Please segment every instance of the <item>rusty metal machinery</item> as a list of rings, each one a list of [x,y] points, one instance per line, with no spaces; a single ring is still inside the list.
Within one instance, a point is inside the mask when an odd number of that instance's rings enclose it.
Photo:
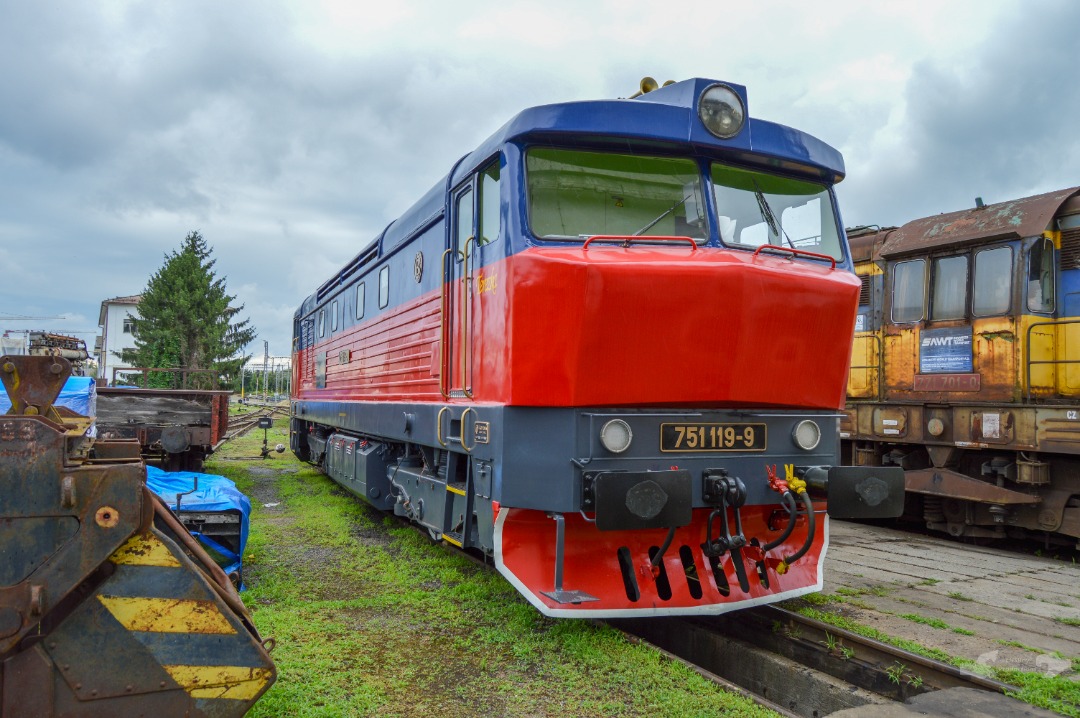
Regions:
[[[23,716],[242,716],[277,678],[267,648],[229,580],[183,528],[166,506],[145,488],[145,472],[137,441],[94,441],[84,436],[91,420],[52,404],[71,370],[63,357],[0,357],[0,376],[14,406],[0,418],[0,718]]]

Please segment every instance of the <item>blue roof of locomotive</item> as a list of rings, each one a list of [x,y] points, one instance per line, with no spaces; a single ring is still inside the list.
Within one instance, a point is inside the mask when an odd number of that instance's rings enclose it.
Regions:
[[[781,171],[809,173],[834,183],[842,180],[845,174],[844,161],[839,151],[813,136],[786,126],[750,117],[746,91],[743,86],[702,78],[694,78],[657,89],[633,99],[579,101],[540,106],[522,110],[456,166],[452,185],[462,179],[491,157],[504,143],[554,140],[575,135],[590,135],[590,139],[629,139],[657,143],[662,145],[690,147],[707,154],[720,154],[749,160],[751,154],[795,164],[778,167]],[[748,119],[742,131],[734,137],[726,140],[711,135],[697,118],[697,100],[706,89],[715,84],[724,84],[737,92],[743,100]]]
[[[680,148],[835,183],[844,178],[845,168],[842,156],[836,149],[809,134],[779,124],[750,117],[745,87],[722,82],[740,95],[749,116],[741,132],[727,141],[711,135],[697,117],[697,101],[702,92],[719,81],[696,77],[664,87],[632,99],[578,101],[533,107],[521,111],[458,163],[418,201],[393,222],[376,239],[379,250],[370,245],[318,289],[297,312],[298,316],[314,309],[316,299],[343,283],[346,277],[382,253],[391,250],[440,219],[444,210],[448,185],[453,186],[486,163],[507,143],[556,142],[600,145],[614,143],[625,148],[628,139],[662,148]]]

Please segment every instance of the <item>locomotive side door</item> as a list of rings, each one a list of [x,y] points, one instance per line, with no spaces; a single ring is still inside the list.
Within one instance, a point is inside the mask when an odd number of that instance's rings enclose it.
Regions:
[[[440,387],[444,398],[472,398],[470,312],[470,266],[476,250],[475,213],[476,192],[474,188],[474,178],[457,188],[452,195],[452,215],[447,247],[442,258],[443,283],[442,288],[441,358]]]

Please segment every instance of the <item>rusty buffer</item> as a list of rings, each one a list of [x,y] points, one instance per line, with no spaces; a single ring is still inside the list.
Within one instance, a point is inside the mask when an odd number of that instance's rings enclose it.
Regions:
[[[70,363],[61,357],[0,357],[0,376],[13,408],[0,418],[0,717],[47,716],[242,716],[275,681],[276,671],[266,648],[230,581],[163,504],[145,486],[145,470],[136,441],[95,441],[85,436],[92,420],[53,404],[70,372]]]

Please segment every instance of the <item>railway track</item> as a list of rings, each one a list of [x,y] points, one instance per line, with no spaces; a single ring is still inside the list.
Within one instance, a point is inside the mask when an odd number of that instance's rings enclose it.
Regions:
[[[608,623],[738,687],[762,700],[762,704],[791,716],[822,716],[844,709],[894,701],[903,702],[924,693],[955,688],[972,688],[1004,696],[1017,688],[802,615],[777,606],[762,606],[719,617],[617,620]]]
[[[234,415],[230,417],[229,428],[221,444],[242,435],[258,425],[259,419],[269,417],[273,418],[288,417],[288,407],[259,407],[255,411],[242,415]]]
[[[847,709],[869,710],[874,705],[903,703],[920,695],[959,688],[978,690],[992,701],[1019,692],[1020,688],[885,643],[775,605],[765,605],[714,617],[645,618],[610,620],[605,622],[633,640],[644,642],[682,662],[706,678],[789,718],[817,718]],[[494,567],[482,557],[455,549],[444,543],[443,547],[493,571]],[[1040,715],[1039,710],[1016,701],[1016,705]],[[401,522],[426,535],[425,531],[401,518]],[[1000,715],[1010,715],[1010,705]]]

